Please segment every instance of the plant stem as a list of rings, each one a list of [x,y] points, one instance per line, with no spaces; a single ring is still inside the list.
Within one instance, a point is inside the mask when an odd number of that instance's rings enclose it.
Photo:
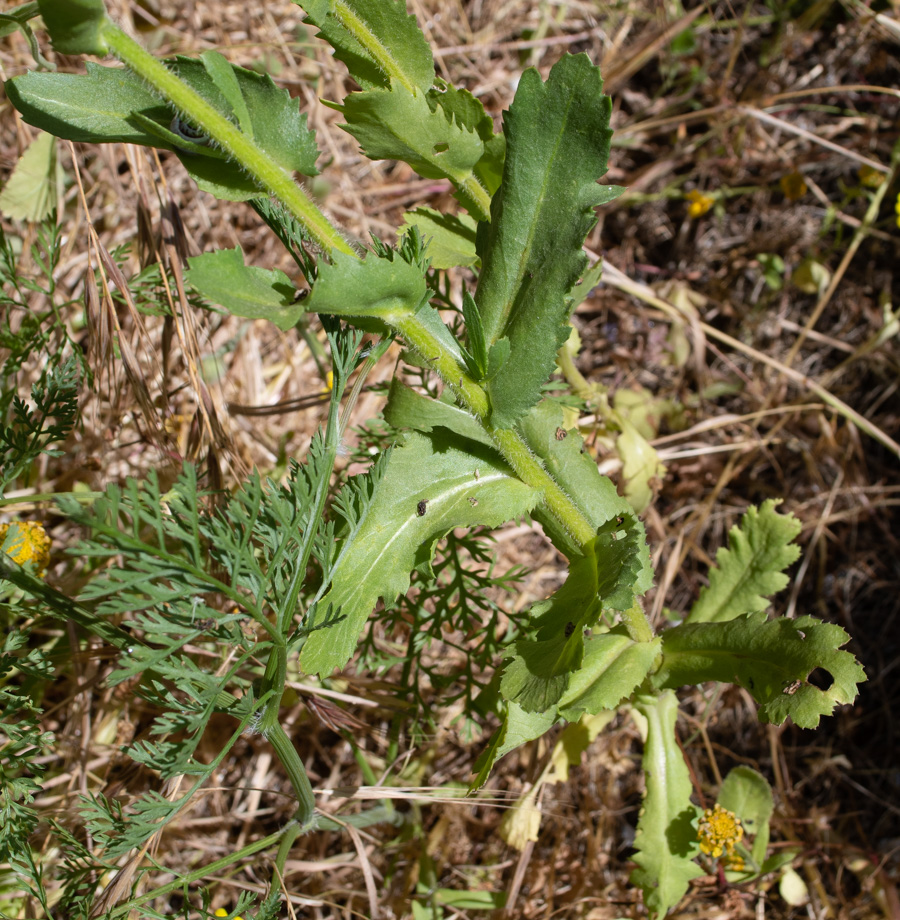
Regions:
[[[315,802],[310,782],[296,748],[277,718],[274,723],[267,731],[265,736],[272,746],[279,760],[284,767],[298,799],[298,809],[294,819],[299,827],[298,833],[305,833],[315,825]]]
[[[101,27],[102,36],[113,54],[142,78],[181,113],[185,115],[273,196],[279,199],[304,227],[314,242],[326,253],[336,250],[355,257],[356,253],[302,189],[285,170],[202,97],[107,18]]]

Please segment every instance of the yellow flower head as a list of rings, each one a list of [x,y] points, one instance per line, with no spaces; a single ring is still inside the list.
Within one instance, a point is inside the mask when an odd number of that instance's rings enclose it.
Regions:
[[[717,803],[713,809],[706,809],[698,824],[698,836],[700,843],[700,848],[703,853],[717,859],[725,855],[728,862],[732,863],[735,859],[734,849],[736,845],[743,837],[744,832],[739,818],[732,812],[725,809]]]
[[[808,189],[802,175],[798,172],[794,171],[781,177],[779,184],[782,192],[787,200],[792,202],[800,199],[807,193]]]
[[[895,209],[897,226],[900,227],[900,194],[898,194],[895,204]]]
[[[27,522],[15,522],[11,524],[0,524],[0,547],[6,541],[11,527],[13,529],[9,546],[5,551],[7,555],[20,565],[31,564],[36,577],[43,577],[50,562],[50,551],[51,541],[41,524],[33,521]]]
[[[692,190],[686,194],[686,199],[690,202],[688,206],[688,216],[695,219],[700,217],[707,213],[712,207],[715,202],[714,198],[703,193],[697,190]]]
[[[215,916],[221,918],[227,918],[230,912],[223,908],[218,908],[215,912]],[[235,920],[243,920],[243,917],[237,916],[232,919]]]

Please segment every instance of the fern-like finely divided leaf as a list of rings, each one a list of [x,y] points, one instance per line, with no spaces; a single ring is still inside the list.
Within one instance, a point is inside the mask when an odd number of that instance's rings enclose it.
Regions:
[[[319,28],[319,35],[333,47],[337,58],[345,63],[351,75],[363,88],[390,87],[392,83],[405,87],[410,92],[417,90],[424,92],[430,88],[434,79],[434,67],[431,48],[416,23],[415,17],[407,13],[405,0],[292,0],[308,14],[305,21]]]
[[[856,698],[858,684],[866,679],[864,671],[851,653],[840,649],[850,638],[841,627],[806,616],[795,619],[782,618],[767,620],[764,611],[717,623],[682,624],[663,633],[663,660],[660,668],[653,676],[654,685],[661,688],[674,688],[709,681],[737,684],[747,690],[760,706],[760,721],[781,724],[789,715],[800,728],[815,728],[821,715],[830,715],[837,704],[848,704]],[[817,669],[832,681],[826,690],[809,683],[809,675]]]
[[[26,121],[61,138],[91,143],[122,142],[173,150],[201,188],[222,199],[241,200],[260,196],[261,189],[240,166],[225,159],[219,150],[192,141],[172,130],[173,111],[154,94],[139,75],[128,69],[104,67],[88,62],[86,75],[29,73],[6,82],[5,87],[10,99]],[[221,114],[251,127],[254,142],[286,170],[315,176],[318,152],[313,131],[308,130],[306,114],[300,114],[298,101],[273,83],[270,77],[233,65],[224,65],[219,54],[204,61],[179,56],[168,62],[177,75],[213,105]],[[227,79],[223,68],[230,67],[234,80]]]
[[[770,605],[766,598],[782,590],[789,582],[783,571],[797,559],[800,551],[793,541],[801,530],[801,523],[792,515],[779,515],[776,510],[778,502],[769,499],[758,509],[751,506],[744,515],[739,527],[732,527],[729,536],[729,548],[721,547],[716,554],[717,567],[710,570],[708,586],[704,588],[686,619],[687,623],[724,622],[744,614],[765,610]]]
[[[475,175],[475,168],[484,155],[484,143],[476,131],[459,123],[441,107],[429,105],[429,100],[423,92],[414,93],[399,84],[388,89],[377,88],[349,95],[342,106],[334,105],[348,121],[343,127],[359,141],[365,155],[372,159],[394,159],[406,162],[423,177],[450,180],[456,188],[456,196],[477,220],[488,219],[489,197]]]
[[[631,873],[631,881],[643,890],[645,905],[651,917],[661,917],[683,897],[691,880],[703,874],[703,870],[692,860],[699,852],[695,823],[699,810],[689,801],[692,790],[689,772],[675,735],[678,703],[675,693],[668,691],[658,695],[641,695],[636,699],[635,708],[646,722],[646,739],[642,764],[646,782],[646,788],[634,843],[637,851],[633,858],[638,867]]]
[[[303,670],[325,676],[344,666],[352,655],[361,630],[380,597],[389,604],[408,589],[413,568],[429,566],[438,540],[454,527],[497,526],[528,513],[540,496],[516,478],[510,469],[494,455],[437,432],[430,437],[412,433],[392,452],[374,495],[343,546],[333,568],[331,590],[317,603],[317,613],[308,626],[315,627],[300,654]]]
[[[596,625],[603,606],[626,610],[634,601],[634,586],[640,565],[639,553],[644,533],[636,527],[636,518],[632,515],[604,525],[583,556],[574,558],[566,582],[550,599],[534,607],[536,638],[521,639],[515,643],[515,655],[506,668],[501,683],[501,693],[508,700],[515,701],[528,712],[544,712],[559,703],[568,688],[571,675],[582,666],[585,643],[584,631]]]
[[[510,359],[487,386],[492,405],[492,423],[498,427],[510,427],[538,401],[541,387],[553,369],[556,353],[568,335],[566,323],[570,309],[570,293],[587,264],[581,249],[586,235],[596,222],[594,207],[615,197],[617,189],[597,185],[596,180],[606,172],[611,132],[609,128],[611,101],[603,95],[600,73],[585,55],[565,56],[553,67],[545,84],[535,69],[524,72],[503,126],[507,144],[502,184],[492,203],[490,224],[479,237],[479,252],[483,267],[476,296],[489,346],[506,337],[510,343]]]
[[[242,248],[238,247],[230,250],[219,250],[188,258],[189,268],[185,275],[190,284],[208,301],[223,307],[236,316],[271,320],[282,330],[292,329],[304,312],[304,304],[296,302],[296,288],[284,272],[245,265]]]

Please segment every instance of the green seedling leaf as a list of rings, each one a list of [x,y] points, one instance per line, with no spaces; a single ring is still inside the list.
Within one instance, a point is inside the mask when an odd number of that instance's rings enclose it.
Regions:
[[[394,84],[405,87],[409,92],[429,90],[434,80],[434,67],[431,49],[412,15],[407,14],[405,0],[293,0],[307,12],[306,22],[320,29],[318,35],[334,47],[335,57],[344,62],[353,78],[365,89],[375,87],[389,88]]]
[[[646,789],[634,844],[637,852],[633,858],[638,867],[631,874],[631,882],[642,889],[646,908],[652,917],[661,917],[683,897],[691,880],[703,874],[703,870],[693,861],[699,850],[695,823],[699,810],[689,801],[692,789],[689,773],[677,741],[675,732],[678,704],[675,694],[670,691],[657,695],[642,695],[637,698],[635,708],[646,719],[647,733],[642,764],[646,780]]]
[[[476,910],[495,911],[501,909],[505,906],[507,897],[506,892],[473,889],[467,891],[439,888],[435,892],[435,901],[439,904],[452,908],[457,911]],[[430,919],[434,914],[429,914]]]
[[[221,198],[238,201],[260,196],[261,190],[238,165],[227,161],[219,151],[185,139],[174,131],[173,113],[132,70],[104,67],[88,62],[86,75],[29,73],[6,82],[7,94],[26,122],[67,140],[91,143],[122,142],[173,150],[201,188]],[[307,128],[306,115],[300,113],[298,101],[263,75],[229,64],[248,113],[254,142],[286,170],[312,176],[318,173],[315,164],[318,154],[314,133]],[[233,84],[225,76],[220,62],[211,57],[215,79],[203,61],[179,56],[167,63],[180,77],[228,118],[242,119]],[[228,86],[224,95],[219,86]]]
[[[795,619],[767,620],[764,611],[717,623],[687,623],[667,630],[663,635],[663,660],[660,668],[653,676],[654,686],[674,688],[712,680],[739,685],[748,691],[760,706],[759,717],[762,722],[782,723],[789,715],[800,728],[815,728],[821,715],[830,715],[836,705],[851,703],[856,697],[858,684],[866,679],[863,669],[849,652],[840,649],[850,638],[841,627],[806,616]],[[828,674],[833,683],[824,691],[808,681],[810,674],[817,669]]]
[[[507,146],[502,184],[491,205],[491,223],[479,237],[478,251],[483,265],[476,296],[489,345],[506,336],[511,342],[511,358],[487,387],[492,402],[492,425],[509,428],[540,399],[540,388],[554,368],[557,351],[568,336],[567,321],[571,307],[571,292],[588,263],[581,249],[586,235],[596,222],[594,207],[615,197],[617,192],[595,182],[606,171],[610,137],[610,98],[603,96],[601,75],[585,55],[565,56],[553,67],[545,84],[533,68],[524,73],[503,126]]]
[[[604,526],[584,556],[576,556],[570,567],[566,582],[551,598],[532,609],[536,628],[535,638],[524,638],[515,643],[515,655],[506,667],[501,682],[501,694],[508,700],[518,702],[527,712],[545,712],[559,703],[567,691],[572,673],[581,669],[585,646],[584,631],[597,624],[602,607],[634,603],[633,587],[640,565],[639,554],[644,532],[638,529],[633,515],[629,522],[621,518],[624,534],[615,520]]]
[[[739,817],[746,832],[754,838],[750,854],[758,868],[764,863],[770,835],[770,821],[774,808],[771,786],[761,774],[747,766],[739,766],[732,769],[726,777],[719,792],[718,803]]]
[[[432,266],[437,269],[447,269],[458,266],[470,267],[477,264],[478,258],[475,249],[475,241],[476,221],[467,214],[453,215],[444,214],[429,208],[422,207],[404,214],[404,222],[399,232],[406,232],[413,226],[429,241],[428,252]]]
[[[245,265],[242,248],[239,246],[230,250],[219,250],[188,259],[189,267],[185,274],[190,284],[209,301],[223,307],[233,314],[245,318],[270,320],[283,330],[291,329],[304,313],[303,304],[295,302],[297,292],[289,277],[279,270],[271,270]]]
[[[492,737],[488,747],[480,755],[474,766],[476,774],[470,785],[470,792],[481,788],[486,781],[495,763],[506,754],[518,747],[545,734],[557,720],[556,709],[551,709],[546,712],[528,712],[515,702],[507,702],[501,725]]]
[[[105,56],[109,49],[108,44],[103,35],[103,28],[108,20],[103,0],[37,0],[40,12],[51,38],[55,50],[61,53],[77,55],[86,54]]]
[[[463,438],[473,441],[489,449],[494,450],[493,443],[481,424],[472,416],[453,402],[433,399],[405,386],[399,378],[395,377],[392,381],[387,403],[384,410],[385,421],[397,428],[407,428],[428,434],[436,428],[444,428]]]
[[[58,183],[58,169],[56,151],[56,138],[42,131],[32,142],[18,161],[12,173],[0,193],[0,211],[6,218],[36,222],[43,220],[53,211],[56,203]]]
[[[686,621],[690,623],[723,622],[745,614],[766,610],[769,604],[766,598],[782,590],[789,582],[783,571],[797,559],[800,549],[791,542],[800,533],[801,523],[792,515],[779,515],[776,511],[777,502],[769,499],[758,510],[751,506],[742,518],[740,527],[732,527],[729,536],[729,548],[719,548],[716,558],[718,566],[710,571],[709,586],[702,590]]]
[[[430,437],[411,432],[392,453],[370,504],[342,546],[333,571],[331,589],[317,604],[317,614],[310,626],[321,626],[327,617],[334,622],[309,634],[300,657],[304,671],[325,676],[344,666],[353,653],[360,632],[379,598],[389,605],[409,587],[412,569],[429,570],[437,542],[454,527],[497,526],[529,512],[540,496],[519,480],[505,464],[487,451],[477,451],[469,441],[462,446],[453,437],[437,431]]]
[[[377,88],[349,95],[342,106],[334,105],[348,121],[343,127],[358,140],[365,155],[372,159],[392,159],[406,161],[417,173],[426,178],[451,180],[456,189],[456,196],[477,220],[487,220],[487,195],[474,174],[474,168],[484,154],[484,143],[476,132],[456,123],[440,107],[432,110],[424,93],[413,93],[400,85],[389,90]]]
[[[559,713],[570,721],[577,720],[584,712],[594,715],[604,710],[613,709],[630,696],[646,677],[660,651],[662,640],[658,638],[646,643],[638,643],[631,639],[623,627],[617,627],[608,633],[588,637],[585,641],[584,658],[580,669],[571,676],[568,687],[559,704]]]

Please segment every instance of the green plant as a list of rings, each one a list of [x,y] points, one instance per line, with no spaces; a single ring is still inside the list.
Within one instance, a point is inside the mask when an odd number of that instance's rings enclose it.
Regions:
[[[544,80],[526,70],[499,135],[477,98],[436,78],[429,46],[399,0],[310,0],[300,5],[362,89],[335,106],[368,157],[406,160],[423,177],[447,180],[467,215],[411,212],[396,248],[374,238],[369,251],[347,241],[293,179],[292,172],[315,175],[316,146],[297,105],[265,76],[233,66],[215,51],[163,64],[109,21],[101,0],[41,0],[39,7],[56,49],[67,54],[115,54],[126,70],[88,65],[87,76],[30,73],[7,82],[7,94],[28,122],[62,137],[89,142],[127,141],[172,150],[203,189],[231,201],[248,200],[291,252],[310,291],[300,298],[287,274],[246,265],[239,248],[190,259],[188,280],[202,295],[239,316],[270,319],[284,330],[317,313],[329,329],[334,375],[327,426],[284,485],[253,477],[229,497],[206,493],[190,467],[168,488],[155,479],[111,488],[91,506],[63,498],[60,509],[89,532],[74,554],[109,564],[91,573],[79,598],[69,599],[4,561],[3,573],[45,615],[70,618],[121,650],[113,683],[131,679],[160,710],[152,739],[131,746],[130,756],[167,777],[191,775],[198,783],[179,800],[148,792],[125,812],[117,802],[92,794],[82,810],[97,852],[70,845],[71,878],[60,904],[73,916],[92,910],[91,877],[134,850],[138,872],[145,846],[178,813],[245,730],[269,739],[298,796],[297,816],[282,830],[159,888],[99,905],[116,917],[258,851],[275,846],[279,873],[297,836],[336,824],[316,811],[311,784],[279,718],[289,663],[324,679],[349,663],[377,601],[393,606],[420,577],[440,611],[469,588],[457,577],[455,591],[440,593],[442,567],[434,563],[439,541],[457,528],[494,527],[530,515],[569,561],[568,579],[556,593],[531,608],[502,646],[490,641],[481,652],[502,670],[483,695],[501,724],[477,765],[473,788],[483,785],[498,757],[556,726],[619,708],[630,712],[643,730],[646,791],[637,833],[634,878],[652,915],[660,916],[678,902],[700,869],[699,811],[675,732],[678,688],[706,682],[737,683],[756,700],[762,721],[813,727],[838,704],[851,702],[864,672],[843,646],[845,631],[810,617],[769,619],[767,598],[784,586],[800,524],[768,503],[748,511],[685,622],[655,631],[641,606],[653,574],[642,522],[583,451],[580,434],[565,427],[561,404],[546,389],[568,326],[576,285],[589,269],[581,245],[595,222],[594,208],[614,199],[621,189],[598,184],[608,165],[610,104],[597,68],[583,55],[562,57]],[[350,406],[341,407],[351,373],[372,362],[397,337],[432,389],[392,382],[384,417],[399,434],[367,473],[347,481],[327,504],[333,467]],[[759,800],[725,787],[721,804],[758,829],[742,877],[764,872],[769,818]],[[450,327],[433,304],[451,306],[440,272],[459,264],[477,269],[477,287],[463,294]],[[209,720],[218,711],[237,723],[230,743],[208,764],[194,756]],[[358,825],[403,819],[386,805],[346,819]],[[823,690],[808,681],[815,669],[828,671],[832,684]],[[361,350],[363,332],[378,337],[374,355]],[[414,668],[418,650],[411,641],[403,665]]]

